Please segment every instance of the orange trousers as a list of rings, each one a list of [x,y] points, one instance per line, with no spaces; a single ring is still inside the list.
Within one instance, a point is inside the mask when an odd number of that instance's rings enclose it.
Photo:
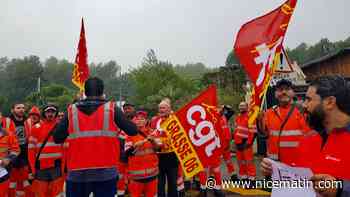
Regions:
[[[201,189],[206,189],[206,185],[208,177],[213,174],[216,184],[213,189],[221,189],[221,183],[222,177],[220,169],[220,163],[218,166],[205,168],[205,171],[199,172],[199,178],[200,184]]]
[[[119,178],[117,182],[117,195],[124,195],[126,190],[127,182],[127,173],[126,168],[127,170],[127,164],[120,162],[119,162],[117,166],[118,174]]]
[[[37,197],[55,197],[62,193],[63,193],[64,179],[64,177],[61,177],[57,179],[52,181],[46,181],[34,180],[32,185],[32,189]]]
[[[236,155],[239,166],[239,177],[243,179],[255,179],[256,175],[256,169],[254,163],[253,156],[253,148],[252,146],[242,151],[237,151]]]
[[[223,154],[223,158],[227,168],[228,174],[231,176],[234,172],[235,170],[233,161],[231,155],[231,151],[229,150],[225,151]]]
[[[149,182],[144,183],[135,181],[134,180],[130,180],[130,183],[128,189],[131,197],[141,197],[144,193],[144,197],[153,197],[157,195],[157,189],[158,183],[157,178]]]
[[[19,197],[17,196],[24,197],[34,197],[31,186],[28,180],[29,174],[28,166],[24,166],[26,167],[18,168],[13,168],[11,171],[10,179],[9,192],[9,197]]]
[[[10,180],[6,180],[6,181],[0,183],[0,197],[8,197],[9,190]]]

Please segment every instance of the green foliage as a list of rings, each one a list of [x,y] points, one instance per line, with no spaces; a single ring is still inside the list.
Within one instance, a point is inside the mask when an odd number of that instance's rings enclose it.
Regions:
[[[42,106],[43,106],[48,103],[55,103],[59,108],[62,111],[66,110],[67,105],[71,103],[72,103],[74,94],[75,93],[64,86],[55,84],[53,84],[42,88],[40,93],[38,92],[34,92],[30,94],[26,97],[26,103],[31,106],[33,105]]]
[[[136,93],[132,99],[135,104],[143,107],[152,111],[156,111],[157,105],[162,98],[167,97],[171,98],[173,103],[174,108],[176,108],[183,103],[185,99],[195,91],[195,86],[186,79],[185,79],[176,73],[172,64],[168,62],[159,61],[156,56],[153,50],[150,50],[139,68],[135,69],[131,71],[131,77],[134,83]]]
[[[323,56],[341,49],[343,49],[347,47],[350,47],[350,37],[342,41],[338,41],[333,43],[331,42],[326,38],[321,39],[321,40],[314,45],[312,46],[307,45],[306,43],[302,43],[299,45],[294,49],[286,49],[287,52],[290,59],[294,61],[294,60],[298,62],[299,64],[303,64]]]

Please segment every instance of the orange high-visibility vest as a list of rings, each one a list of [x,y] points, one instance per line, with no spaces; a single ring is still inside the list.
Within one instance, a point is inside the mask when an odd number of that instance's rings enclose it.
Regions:
[[[33,173],[35,174],[37,169],[36,170],[35,161],[38,153],[46,138],[49,133],[56,125],[56,121],[52,121],[50,122],[46,121],[42,121],[42,122],[34,125],[31,131],[31,134],[29,138],[28,151],[28,159]],[[39,170],[44,169],[55,167],[58,161],[61,166],[62,170],[64,165],[63,157],[64,149],[63,144],[55,144],[53,140],[52,135],[48,140],[41,152],[39,156]]]
[[[128,177],[131,179],[135,180],[148,178],[152,177],[157,176],[159,171],[158,168],[158,158],[155,151],[153,150],[154,146],[151,142],[147,141],[140,147],[135,151],[134,155],[130,156],[128,159]],[[145,137],[139,134],[135,136],[128,136],[126,139],[126,150],[134,144],[139,141],[141,141],[145,139]]]
[[[68,109],[69,128],[68,129],[69,135],[67,139],[68,146],[66,151],[67,165],[68,170],[82,170],[87,169],[110,168],[116,167],[119,160],[120,151],[119,143],[117,139],[119,129],[114,121],[115,102],[108,102],[98,107],[96,111],[89,115],[85,114],[79,110],[75,104],[71,105]]]
[[[5,158],[9,156],[10,155],[14,156],[18,156],[20,151],[19,145],[16,137],[14,131],[15,133],[15,129],[14,124],[9,118],[5,118],[3,117],[0,121],[3,127],[3,129],[4,130],[0,131],[0,160]]]
[[[272,159],[281,161],[290,165],[293,165],[298,158],[299,157],[298,150],[300,143],[300,141],[304,138],[304,134],[311,130],[307,125],[303,115],[299,111],[296,106],[294,109],[288,120],[280,132],[281,125],[286,117],[292,106],[290,105],[286,107],[279,107],[275,106],[267,110],[265,116],[265,120],[266,126],[268,130],[268,136],[269,136],[267,144],[268,146],[268,157]]]

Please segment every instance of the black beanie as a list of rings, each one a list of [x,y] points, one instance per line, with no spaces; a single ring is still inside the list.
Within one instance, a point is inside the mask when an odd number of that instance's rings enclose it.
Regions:
[[[102,96],[104,91],[104,85],[103,81],[99,78],[98,77],[94,77],[86,80],[84,87],[85,87],[85,94],[87,97],[96,96]]]

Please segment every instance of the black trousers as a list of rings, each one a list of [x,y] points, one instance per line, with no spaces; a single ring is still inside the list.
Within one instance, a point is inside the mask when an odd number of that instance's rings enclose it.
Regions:
[[[178,167],[170,166],[172,167],[162,166],[161,166],[159,170],[158,181],[158,197],[178,197],[177,187]],[[167,182],[168,187],[167,191],[167,195],[166,196],[165,187],[165,186]]]

